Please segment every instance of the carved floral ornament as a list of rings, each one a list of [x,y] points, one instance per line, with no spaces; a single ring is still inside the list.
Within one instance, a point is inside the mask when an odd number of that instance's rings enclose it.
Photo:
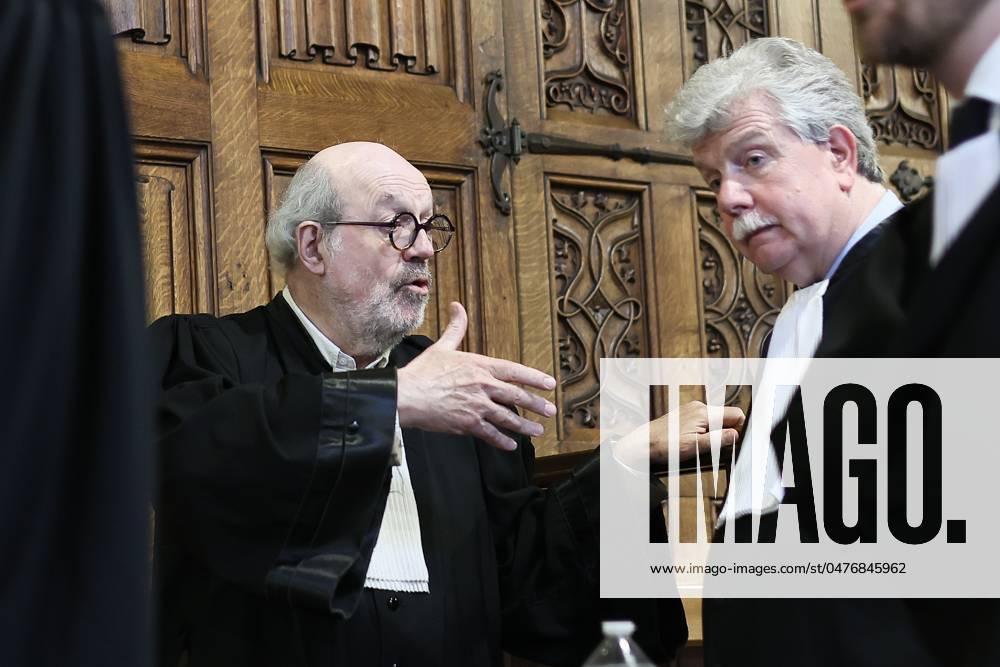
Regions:
[[[632,64],[629,25],[630,17],[629,0],[543,0],[541,7],[542,43],[545,62],[545,94],[547,107],[564,105],[573,110],[581,108],[593,113],[604,112],[627,117],[634,117]]]
[[[603,357],[641,357],[648,348],[645,336],[643,298],[643,272],[639,222],[640,197],[635,193],[558,188],[552,191],[551,200],[556,213],[552,220],[555,255],[556,305],[558,335],[559,377],[563,400],[562,413],[569,428],[597,429],[599,418],[598,402],[600,389],[598,360]]]

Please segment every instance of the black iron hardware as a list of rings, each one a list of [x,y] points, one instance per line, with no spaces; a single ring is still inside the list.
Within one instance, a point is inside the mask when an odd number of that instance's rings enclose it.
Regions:
[[[517,164],[525,150],[532,153],[607,157],[614,160],[628,159],[641,164],[651,163],[693,165],[692,159],[687,156],[651,150],[645,147],[625,148],[618,144],[604,144],[581,141],[565,137],[540,133],[524,133],[516,117],[508,127],[497,105],[496,95],[503,87],[503,75],[501,71],[495,71],[487,75],[484,104],[486,115],[486,126],[481,130],[479,141],[490,158],[490,170],[495,206],[503,215],[511,215],[511,195],[503,190],[502,177],[509,164]]]

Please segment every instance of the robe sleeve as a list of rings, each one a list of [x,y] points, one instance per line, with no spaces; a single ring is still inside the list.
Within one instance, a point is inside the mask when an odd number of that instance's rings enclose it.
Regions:
[[[520,458],[481,445],[482,478],[496,546],[503,620],[503,648],[510,653],[550,665],[580,665],[601,639],[600,621],[612,619],[631,619],[637,623],[636,639],[653,660],[668,661],[688,637],[681,600],[601,600],[599,594],[599,459],[596,455],[564,481],[544,491],[530,484],[535,451],[526,437],[519,442]],[[663,485],[650,479],[651,540],[666,538],[659,503],[666,497]]]
[[[205,316],[172,316],[153,323],[151,330],[162,386],[156,413],[162,490],[157,507],[158,553],[168,558],[173,551],[195,559],[219,577],[260,595],[347,618],[357,606],[385,503],[396,406],[396,370],[390,369],[314,375],[290,373],[271,383],[245,377],[253,360],[269,358],[264,350],[240,349],[223,321]]]

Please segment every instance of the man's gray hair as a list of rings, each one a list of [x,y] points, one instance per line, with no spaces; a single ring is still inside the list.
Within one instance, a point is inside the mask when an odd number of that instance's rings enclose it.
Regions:
[[[274,270],[283,274],[293,267],[298,258],[296,230],[302,221],[336,221],[341,217],[342,204],[331,183],[330,173],[327,168],[311,161],[299,168],[286,189],[277,208],[270,215],[266,229],[266,243]],[[331,250],[336,248],[332,230],[327,235]]]
[[[820,144],[829,140],[831,127],[836,124],[846,126],[856,138],[858,155],[858,171],[871,182],[882,183],[885,175],[879,164],[878,151],[859,96],[845,74],[827,57],[793,40],[785,38],[760,38],[751,40],[728,57],[714,61],[699,68],[677,94],[667,108],[667,121],[669,137],[690,149],[709,135],[728,129],[733,121],[733,108],[740,102],[760,92],[775,103],[778,118],[802,140]]]

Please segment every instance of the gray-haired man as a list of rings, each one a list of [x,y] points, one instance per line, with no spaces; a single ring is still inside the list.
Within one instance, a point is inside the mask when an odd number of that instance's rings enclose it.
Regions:
[[[701,67],[676,96],[667,112],[672,135],[693,151],[695,164],[716,196],[724,231],[738,250],[759,268],[799,286],[777,318],[767,352],[768,357],[850,356],[867,325],[881,318],[899,319],[898,312],[867,300],[867,295],[852,293],[848,309],[845,288],[881,234],[883,221],[902,207],[897,198],[883,187],[877,151],[860,99],[847,77],[826,57],[790,39],[768,38],[749,42],[731,55]],[[739,600],[708,600],[704,608],[707,665],[751,665],[856,664],[865,656],[854,652],[868,643],[825,635],[823,617],[851,607],[849,601]],[[732,472],[738,491],[726,498],[718,530],[751,531],[753,515],[760,515],[763,523],[775,521],[780,503],[791,501],[782,485],[777,457],[771,448],[765,461],[770,485],[758,496],[751,495],[752,457],[738,456]],[[850,626],[851,638],[859,639],[874,626]],[[823,338],[832,321],[845,336]],[[776,405],[774,426],[779,425],[784,409]]]

